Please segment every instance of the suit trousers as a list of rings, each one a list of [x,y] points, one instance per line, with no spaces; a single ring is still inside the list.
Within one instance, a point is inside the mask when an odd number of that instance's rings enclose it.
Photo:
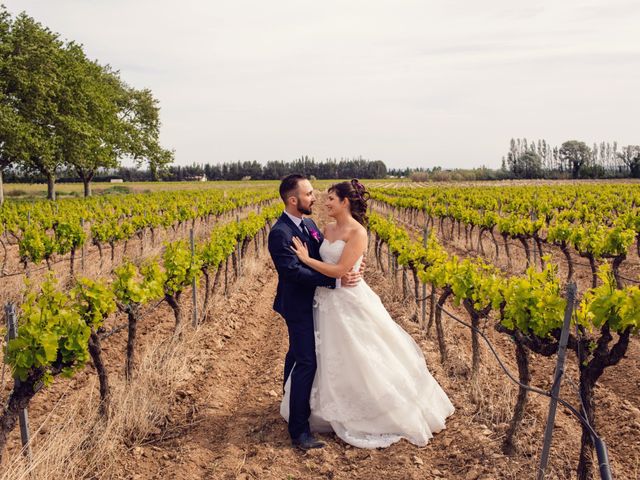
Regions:
[[[289,350],[285,359],[285,381],[291,374],[290,395],[290,413],[288,427],[289,432],[292,438],[296,438],[303,433],[310,433],[309,423],[310,409],[309,401],[312,387],[317,367],[315,347],[315,336],[312,315],[307,319],[286,320],[289,334]]]

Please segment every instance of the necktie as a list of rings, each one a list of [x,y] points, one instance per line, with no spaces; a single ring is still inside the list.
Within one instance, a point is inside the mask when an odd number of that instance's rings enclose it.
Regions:
[[[305,221],[301,221],[300,226],[301,229],[303,233],[305,233],[310,239],[310,234],[304,222]]]

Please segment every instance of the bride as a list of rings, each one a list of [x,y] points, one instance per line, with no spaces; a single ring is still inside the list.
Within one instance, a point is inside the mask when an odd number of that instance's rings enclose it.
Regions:
[[[356,287],[331,289],[319,287],[315,292],[313,315],[316,343],[317,369],[310,397],[311,415],[309,421],[312,430],[319,432],[335,432],[342,440],[356,447],[369,448],[387,447],[403,438],[419,446],[425,446],[435,433],[445,428],[445,419],[454,412],[454,407],[443,390],[428,371],[421,350],[411,337],[392,319],[379,298],[363,280]],[[322,261],[311,258],[305,245],[296,237],[292,248],[303,263],[326,276],[340,278],[354,267],[357,271],[367,246],[366,214],[368,194],[363,185],[354,179],[350,182],[341,182],[330,187],[325,205],[329,215],[336,221],[326,226],[320,250]],[[289,420],[289,378],[281,405],[281,415]]]

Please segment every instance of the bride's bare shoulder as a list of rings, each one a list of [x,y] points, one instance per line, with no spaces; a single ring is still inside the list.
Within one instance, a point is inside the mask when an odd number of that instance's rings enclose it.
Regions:
[[[350,237],[355,239],[357,238],[361,239],[367,237],[367,230],[364,226],[359,223],[356,223],[356,224],[352,226],[350,233]]]

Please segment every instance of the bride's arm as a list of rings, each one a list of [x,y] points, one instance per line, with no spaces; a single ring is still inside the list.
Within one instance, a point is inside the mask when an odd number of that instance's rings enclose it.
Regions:
[[[292,248],[301,261],[313,269],[327,276],[334,278],[341,278],[351,270],[359,258],[363,253],[367,246],[367,232],[363,229],[357,231],[346,243],[338,264],[331,264],[320,261],[310,257],[306,245],[301,242],[297,237],[293,237],[294,244]]]

